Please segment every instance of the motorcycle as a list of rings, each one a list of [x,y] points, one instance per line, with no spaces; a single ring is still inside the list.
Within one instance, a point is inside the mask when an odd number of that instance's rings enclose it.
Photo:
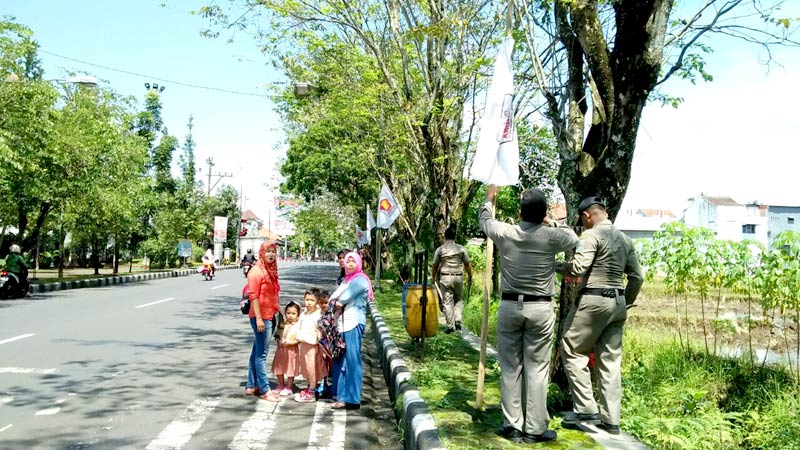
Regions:
[[[247,276],[252,266],[252,264],[248,262],[242,262],[241,265],[244,277],[247,278]]]
[[[213,266],[209,263],[203,263],[202,267],[200,269],[200,273],[202,277],[203,275],[204,280],[208,281],[213,280],[214,274]]]
[[[7,299],[20,298],[27,295],[29,288],[29,284],[27,279],[20,280],[19,276],[13,273],[5,271],[1,271],[0,274],[0,299]]]

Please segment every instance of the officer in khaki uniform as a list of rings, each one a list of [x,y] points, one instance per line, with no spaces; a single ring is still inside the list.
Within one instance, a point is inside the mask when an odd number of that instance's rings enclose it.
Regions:
[[[573,415],[564,419],[564,424],[593,423],[613,434],[618,434],[621,411],[621,370],[623,327],[627,318],[627,308],[634,303],[642,285],[643,274],[631,239],[614,227],[608,218],[604,201],[598,197],[590,197],[583,200],[579,206],[579,214],[586,230],[582,235],[573,260],[566,265],[571,275],[583,277],[584,285],[580,296],[566,317],[564,334],[561,345],[561,355],[568,379],[574,406]],[[599,412],[593,394],[590,370],[588,366],[589,355],[593,350],[595,355],[599,389]],[[627,274],[627,285],[623,288],[623,274]]]
[[[505,423],[498,434],[514,442],[544,442],[556,439],[556,432],[548,429],[550,418],[547,411],[547,392],[555,317],[552,299],[555,293],[555,255],[577,245],[578,238],[571,228],[559,225],[546,216],[547,204],[545,195],[537,189],[524,190],[520,196],[520,221],[517,226],[491,219],[492,204],[498,189],[493,185],[488,188],[486,202],[479,211],[479,225],[486,235],[493,240],[498,249],[502,276],[502,294],[497,316],[497,342],[498,360],[501,370],[501,405]]]
[[[456,230],[451,226],[445,232],[445,243],[437,249],[434,254],[432,271],[433,281],[437,283],[445,314],[447,328],[446,333],[451,333],[455,330],[461,330],[461,326],[463,306],[462,296],[463,290],[463,275],[466,271],[468,285],[472,284],[472,269],[466,248],[454,242]]]

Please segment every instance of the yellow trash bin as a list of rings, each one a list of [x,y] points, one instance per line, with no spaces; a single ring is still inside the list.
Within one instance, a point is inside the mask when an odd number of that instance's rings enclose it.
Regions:
[[[423,287],[421,284],[404,284],[403,289],[402,301],[403,323],[409,335],[413,338],[422,338],[422,307],[421,302]],[[427,303],[425,335],[426,338],[432,337],[436,335],[438,331],[438,325],[439,303],[437,292],[433,285],[427,285],[426,290]]]

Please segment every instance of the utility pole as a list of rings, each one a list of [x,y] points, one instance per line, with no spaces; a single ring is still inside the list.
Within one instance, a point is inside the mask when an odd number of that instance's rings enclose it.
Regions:
[[[208,165],[208,183],[207,196],[211,197],[210,196],[212,189],[220,182],[222,178],[228,177],[232,177],[234,174],[226,173],[215,173],[217,174],[212,173],[212,169],[215,164],[214,163],[213,158],[209,157],[206,161]],[[212,187],[212,183],[211,185],[212,176],[219,177]]]

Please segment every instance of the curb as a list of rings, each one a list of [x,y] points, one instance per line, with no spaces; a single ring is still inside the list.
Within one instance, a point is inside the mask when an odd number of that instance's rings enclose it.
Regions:
[[[389,389],[390,398],[395,404],[395,414],[401,427],[404,431],[404,446],[406,450],[446,450],[440,439],[438,429],[425,401],[421,397],[417,388],[409,382],[411,373],[402,356],[399,349],[392,339],[389,330],[375,304],[367,303],[374,330],[375,341],[379,348],[380,360],[381,367]],[[397,400],[398,396],[403,400],[398,404]]]
[[[158,272],[152,272],[119,276],[121,275],[98,278],[76,280],[60,282],[31,284],[31,293],[41,293],[73,289],[108,286],[157,279],[186,276],[196,274],[196,269],[179,269],[170,271]],[[219,266],[216,270],[221,270],[238,268],[238,265]]]

